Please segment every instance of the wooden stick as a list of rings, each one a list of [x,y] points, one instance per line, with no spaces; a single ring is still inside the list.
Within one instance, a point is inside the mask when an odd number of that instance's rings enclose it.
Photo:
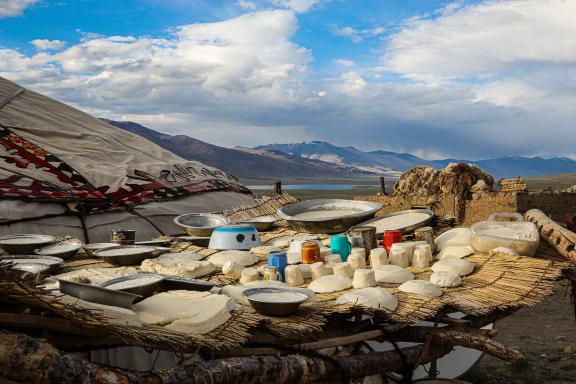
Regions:
[[[223,359],[178,366],[171,369],[144,371],[135,371],[108,367],[92,363],[71,355],[64,354],[47,343],[24,335],[2,332],[0,336],[0,375],[6,379],[33,384],[51,382],[73,384],[85,383],[87,379],[92,384],[130,383],[159,384],[193,383],[197,384],[278,383],[306,383],[318,381],[330,381],[361,377],[401,370],[403,366],[400,355],[394,351],[388,352],[376,352],[333,359],[319,356],[308,356],[300,354],[278,357],[271,356]],[[435,346],[422,357],[423,363],[442,357],[452,349],[447,346]],[[422,353],[422,347],[416,346],[401,350],[408,365],[414,364]]]

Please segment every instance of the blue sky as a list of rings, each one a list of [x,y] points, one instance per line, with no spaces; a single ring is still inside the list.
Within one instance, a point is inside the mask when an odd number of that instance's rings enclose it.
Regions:
[[[497,0],[475,1],[428,0],[145,0],[100,1],[94,0],[0,0],[0,75],[99,116],[134,121],[168,133],[182,133],[220,145],[232,147],[318,139],[369,150],[380,149],[409,152],[429,158],[457,157],[478,158],[508,155],[574,156],[576,104],[576,28],[576,2],[557,0]]]

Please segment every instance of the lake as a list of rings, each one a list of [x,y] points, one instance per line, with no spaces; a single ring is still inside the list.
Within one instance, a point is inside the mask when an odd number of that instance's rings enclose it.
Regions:
[[[344,185],[310,184],[283,184],[282,187],[283,190],[322,190],[327,191],[346,190],[350,190],[363,187],[365,188],[369,188],[372,186],[360,185]],[[270,185],[250,185],[246,187],[251,190],[273,190],[274,187]]]

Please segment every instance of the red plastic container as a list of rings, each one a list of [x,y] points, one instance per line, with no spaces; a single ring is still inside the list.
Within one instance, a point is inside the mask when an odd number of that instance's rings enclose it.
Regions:
[[[402,236],[402,232],[399,230],[388,230],[390,231],[385,231],[383,238],[383,245],[386,250],[386,251],[389,255],[392,244],[402,242],[403,240]]]

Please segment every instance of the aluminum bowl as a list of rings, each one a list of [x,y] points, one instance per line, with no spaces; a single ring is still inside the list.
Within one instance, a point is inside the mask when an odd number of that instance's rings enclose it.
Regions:
[[[242,296],[246,298],[257,312],[270,316],[286,316],[292,314],[298,309],[299,305],[308,300],[308,296],[302,293],[280,288],[251,288],[243,291]],[[277,301],[270,301],[255,297],[257,294],[280,294],[287,297],[289,300]]]
[[[216,284],[206,281],[197,279],[185,278],[164,275],[164,279],[160,283],[161,290],[165,291],[176,290],[208,291],[213,288]]]
[[[15,235],[8,235],[0,236],[0,246],[6,253],[14,255],[28,255],[33,254],[35,249],[49,245],[56,242],[56,238],[52,236],[33,234],[19,234]]]
[[[176,242],[188,242],[194,245],[201,247],[207,248],[209,245],[210,238],[209,236],[205,237],[196,236],[180,235],[173,235],[172,234],[171,239]]]
[[[78,241],[65,241],[46,246],[35,250],[34,253],[45,256],[52,256],[59,257],[63,259],[69,258],[73,256],[82,248],[83,244]]]
[[[134,245],[121,245],[119,246],[109,247],[100,249],[94,252],[94,256],[112,264],[124,266],[140,264],[143,261],[147,259],[155,258],[172,250],[169,248]],[[132,250],[132,252],[128,253],[124,250]]]
[[[239,221],[238,223],[245,224],[250,224],[254,226],[257,230],[262,232],[264,231],[268,231],[272,229],[276,220],[273,216],[259,216]]]
[[[59,269],[64,261],[63,259],[57,257],[34,255],[15,255],[13,256],[4,256],[0,257],[0,263],[6,262],[7,263],[13,263],[12,269],[20,271],[19,277],[22,279],[36,278],[46,276],[53,273]]]
[[[339,199],[316,199],[297,202],[280,208],[277,212],[278,216],[286,220],[289,226],[294,230],[311,233],[340,233],[344,232],[354,225],[373,217],[382,207],[382,204],[373,202]],[[299,218],[294,216],[305,213],[319,211],[333,211],[331,210],[354,211],[358,213],[349,213],[326,218]]]
[[[94,257],[94,252],[100,249],[118,246],[118,244],[116,243],[91,243],[89,244],[85,244],[83,247],[84,250],[89,257]]]
[[[181,215],[174,218],[174,223],[183,228],[186,234],[190,236],[196,236],[205,237],[210,236],[215,228],[225,225],[230,224],[230,220],[224,216],[208,213],[191,213],[187,214]]]
[[[138,273],[133,275],[125,276],[113,279],[100,284],[100,288],[101,287],[117,291],[125,292],[130,293],[144,297],[144,298],[152,296],[156,291],[158,291],[164,278],[162,275],[149,273]],[[143,277],[151,276],[157,278],[157,280],[149,283],[138,284],[128,288],[123,288],[119,289],[115,288],[110,288],[115,284],[134,280],[138,280],[142,278]]]
[[[70,296],[78,298],[85,301],[106,305],[128,308],[132,305],[135,300],[143,298],[142,296],[120,291],[113,290],[94,285],[86,284],[59,279],[58,278],[60,292]]]
[[[172,240],[170,239],[162,239],[160,240],[152,240],[135,242],[134,245],[138,245],[155,246],[169,246]]]

